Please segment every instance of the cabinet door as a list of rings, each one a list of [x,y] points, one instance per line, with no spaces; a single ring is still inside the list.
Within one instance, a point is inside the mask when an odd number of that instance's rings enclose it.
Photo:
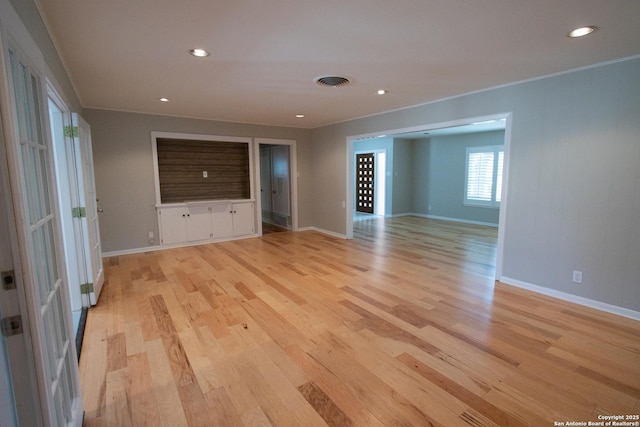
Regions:
[[[196,206],[187,206],[187,237],[188,241],[195,241],[212,239],[212,220],[209,206],[203,205],[198,205]]]
[[[234,236],[238,236],[255,233],[254,220],[254,203],[239,203],[237,204],[233,204],[233,232]]]
[[[211,206],[211,214],[213,225],[212,235],[214,239],[217,238],[231,237],[234,233],[233,226],[233,208],[231,204],[219,203],[221,204],[215,204]]]
[[[170,207],[159,209],[159,217],[161,237],[161,243],[165,245],[179,243],[187,241],[186,208],[182,207]]]

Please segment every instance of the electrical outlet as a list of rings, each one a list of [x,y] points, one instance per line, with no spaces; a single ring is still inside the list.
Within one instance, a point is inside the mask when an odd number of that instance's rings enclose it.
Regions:
[[[578,271],[574,270],[573,273],[572,280],[573,282],[578,284],[582,283],[582,274],[584,274],[580,271]]]

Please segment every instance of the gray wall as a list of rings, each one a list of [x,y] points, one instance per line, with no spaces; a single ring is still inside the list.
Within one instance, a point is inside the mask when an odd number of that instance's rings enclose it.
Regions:
[[[311,180],[316,208],[311,221],[315,226],[338,233],[346,233],[346,213],[340,203],[346,199],[346,142],[348,137],[509,112],[512,112],[506,220],[502,225],[505,235],[503,274],[506,278],[569,293],[640,312],[640,119],[640,57],[629,60],[498,88],[402,110],[317,128],[312,131],[312,154],[314,161]],[[583,283],[579,285],[571,283],[572,270],[584,271]]]
[[[395,215],[412,212],[414,180],[412,157],[413,153],[413,140],[394,138],[393,161],[393,183],[392,206],[391,214]]]
[[[499,224],[499,210],[494,208],[487,208],[467,206],[463,205],[465,184],[466,152],[467,147],[502,145],[504,141],[504,131],[444,136],[435,136],[427,140],[415,140],[416,146],[415,158],[420,167],[427,167],[427,181],[416,181],[416,192],[425,191],[428,196],[420,198],[427,201],[427,206],[414,204],[414,212],[424,214],[494,224]],[[422,149],[417,148],[419,144]]]
[[[32,0],[9,0],[13,8],[41,51],[47,65],[59,87],[55,88],[59,91],[63,91],[60,94],[68,104],[67,106],[74,112],[82,113],[82,105],[69,78],[61,60],[35,4]]]
[[[210,121],[91,109],[85,109],[84,117],[91,126],[97,192],[100,200],[98,205],[105,211],[99,215],[103,252],[130,250],[150,246],[147,233],[153,231],[158,245],[158,224],[155,206],[155,188],[151,136],[152,131],[174,132],[212,135],[290,139],[296,140],[298,168],[299,173],[298,186],[299,227],[312,226],[313,196],[309,190],[310,149],[309,130]]]

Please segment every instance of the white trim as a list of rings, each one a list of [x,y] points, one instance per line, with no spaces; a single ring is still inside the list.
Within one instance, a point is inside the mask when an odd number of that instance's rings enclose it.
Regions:
[[[403,216],[410,215],[426,218],[445,221],[477,225],[487,226],[497,228],[499,227],[499,224],[495,223],[486,222],[471,220],[449,217],[439,216],[427,214],[413,213],[408,214],[403,214]]]
[[[500,276],[499,281],[502,283],[519,288],[531,291],[536,293],[555,298],[602,311],[624,317],[630,318],[636,320],[640,320],[640,312],[613,305],[583,297],[525,282],[504,276]]]
[[[299,232],[308,231],[313,231],[333,237],[334,237],[345,240],[349,238],[346,235],[334,232],[317,227],[313,226],[309,226],[311,227],[305,227],[301,228],[298,230]]]
[[[176,244],[157,245],[123,250],[104,252],[102,254],[102,259],[117,256],[134,254],[172,249],[193,246],[205,245],[237,240],[241,240],[260,237],[256,232],[252,234],[244,235],[236,237],[230,237],[220,238],[213,240],[175,243]]]
[[[102,257],[103,259],[115,256],[134,254],[157,251],[168,249],[168,246],[162,246],[157,245],[153,246],[143,247],[130,249],[115,251],[103,252]]]

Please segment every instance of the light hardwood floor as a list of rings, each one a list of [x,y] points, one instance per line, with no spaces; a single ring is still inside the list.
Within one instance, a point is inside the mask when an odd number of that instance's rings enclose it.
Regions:
[[[409,217],[357,222],[354,241],[341,240],[314,232],[274,233],[260,238],[106,258],[106,283],[98,305],[89,311],[80,366],[86,426],[448,426],[554,426],[554,422],[597,421],[599,415],[640,414],[640,323],[493,282],[496,229]]]

